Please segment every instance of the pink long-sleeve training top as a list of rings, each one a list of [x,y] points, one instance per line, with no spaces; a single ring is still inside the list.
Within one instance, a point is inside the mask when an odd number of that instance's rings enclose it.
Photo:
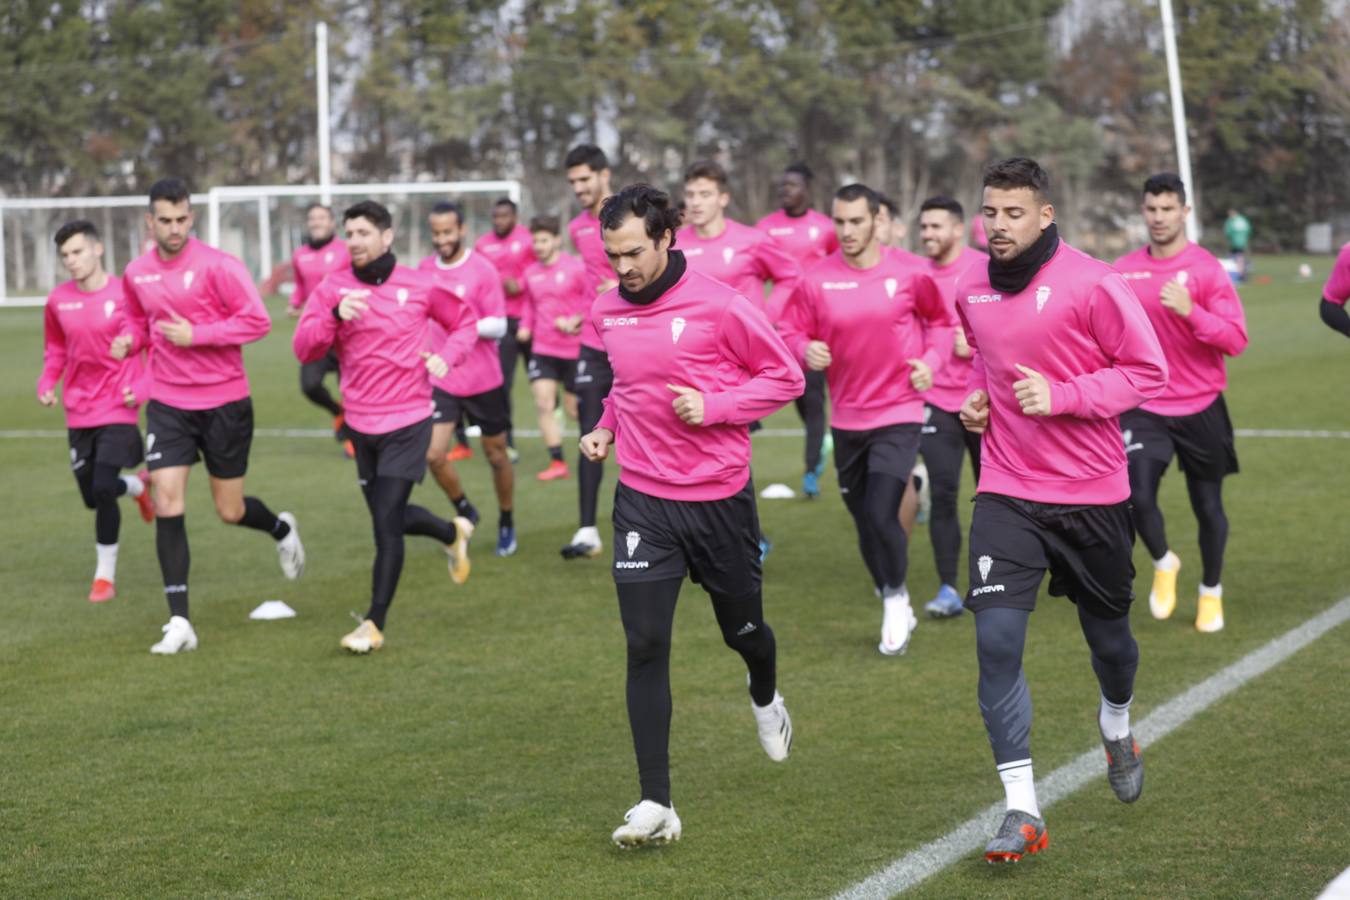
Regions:
[[[766,234],[751,227],[726,218],[724,231],[713,238],[700,238],[692,224],[677,230],[675,246],[684,253],[690,269],[726,284],[749,299],[762,302],[770,321],[777,322],[788,299],[801,279],[802,267],[782,247]],[[765,282],[772,282],[772,289],[766,299],[764,292]]]
[[[860,431],[923,420],[923,397],[911,384],[909,359],[920,358],[932,369],[939,372],[951,354],[955,323],[935,284],[924,268],[897,254],[883,253],[878,264],[866,269],[853,268],[838,251],[809,269],[788,303],[778,327],[796,359],[805,365],[805,352],[810,341],[822,341],[829,346],[832,361],[826,372],[833,426],[843,430]]]
[[[766,234],[796,261],[803,271],[838,249],[838,242],[833,222],[830,217],[814,209],[809,209],[800,216],[792,216],[782,209],[778,209],[759,220],[755,225],[756,229]]]
[[[133,348],[148,346],[151,376],[150,398],[180,409],[197,410],[217,407],[249,396],[249,386],[243,365],[242,346],[268,335],[272,322],[248,271],[239,259],[192,238],[172,260],[164,261],[154,247],[131,262],[123,274],[129,331],[135,341]],[[191,345],[177,347],[158,329],[158,323],[175,321],[175,315],[192,323]]]
[[[971,358],[958,356],[953,346],[953,351],[939,371],[934,374],[933,386],[922,394],[925,400],[938,408],[951,413],[958,412],[966,397],[971,365]],[[950,310],[954,323],[956,319],[955,285],[958,278],[969,266],[985,266],[988,261],[988,255],[966,246],[956,261],[945,266],[938,265],[935,260],[928,259],[928,270]]]
[[[525,270],[536,261],[531,234],[526,226],[518,224],[504,236],[498,236],[495,231],[490,230],[478,238],[473,248],[496,268],[503,282],[508,278],[515,279],[519,283],[523,283]],[[503,283],[506,315],[513,318],[520,318],[526,301],[523,292],[513,295],[507,294]]]
[[[1167,361],[1168,381],[1163,393],[1141,406],[1146,411],[1167,416],[1186,416],[1205,410],[1227,386],[1225,357],[1240,355],[1248,343],[1243,307],[1227,273],[1212,254],[1192,242],[1180,254],[1164,259],[1156,259],[1146,246],[1117,260],[1114,264],[1138,297],[1154,329]],[[1193,305],[1190,314],[1184,317],[1163,306],[1161,299],[1162,288],[1174,280],[1189,292]]]
[[[61,397],[68,428],[88,428],[112,424],[137,424],[139,406],[148,398],[148,373],[142,353],[134,350],[120,361],[112,357],[110,350],[113,339],[127,333],[126,301],[121,278],[110,276],[105,286],[97,291],[83,292],[73,280],[58,285],[48,296],[44,316],[44,343],[43,366],[37,385],[39,396],[63,382]],[[138,406],[127,407],[124,401],[123,388],[131,388]]]
[[[421,353],[437,352],[453,370],[467,358],[478,341],[475,316],[466,303],[421,272],[399,265],[382,285],[371,285],[358,280],[350,267],[328,275],[310,295],[293,337],[293,350],[303,363],[321,359],[332,346],[337,351],[346,422],[354,429],[365,434],[385,434],[432,416],[432,385]],[[335,314],[336,308],[347,295],[353,295],[369,306],[357,320],[341,321]],[[433,338],[433,322],[441,337]]]
[[[463,259],[446,267],[435,253],[419,262],[419,270],[431,274],[437,284],[452,292],[466,303],[477,319],[506,317],[505,296],[496,268],[483,257],[472,250],[466,250]],[[480,337],[472,352],[462,365],[452,368],[445,377],[433,380],[434,386],[457,397],[469,397],[492,390],[504,384],[497,338]],[[445,337],[438,324],[432,321],[433,341],[438,343]]]
[[[318,249],[303,243],[292,256],[293,288],[289,303],[292,308],[302,309],[308,297],[328,273],[349,267],[351,263],[349,252],[344,240],[336,236]]]
[[[723,499],[740,491],[749,480],[751,449],[747,425],[774,412],[803,392],[804,380],[801,370],[759,306],[725,285],[689,270],[667,291],[647,306],[628,302],[613,288],[596,299],[591,314],[613,367],[614,379],[599,425],[615,433],[615,451],[623,484],[653,496],[676,500],[703,501]],[[676,414],[672,405],[677,396],[667,385],[696,388],[703,394],[705,423],[687,426]]]
[[[1328,279],[1323,290],[1323,298],[1332,303],[1344,306],[1350,298],[1350,242],[1341,248]]]
[[[588,209],[582,211],[568,223],[568,233],[577,254],[583,261],[593,295],[599,291],[600,286],[617,280],[604,249],[602,229],[598,218]],[[588,315],[584,317],[580,345],[603,352],[603,343],[594,326],[592,317]]]
[[[1131,493],[1117,416],[1162,393],[1168,370],[1159,342],[1141,305],[1122,276],[1105,263],[1061,242],[1056,252],[1022,291],[1007,296],[991,286],[986,266],[969,268],[956,284],[957,308],[970,345],[976,350],[968,388],[986,390],[990,404],[989,425],[982,438],[980,492],[1005,495],[1043,503],[1101,505],[1123,502]],[[1014,367],[1019,364],[1043,375],[1050,384],[1051,416],[1028,416],[1022,412],[1012,384],[1027,377]]]
[[[595,298],[584,265],[580,259],[569,254],[560,253],[554,263],[548,266],[536,261],[525,270],[526,303],[521,318],[521,327],[531,330],[533,353],[565,359],[578,359],[581,339],[579,334],[569,334],[556,328],[557,319],[581,315],[585,321]]]

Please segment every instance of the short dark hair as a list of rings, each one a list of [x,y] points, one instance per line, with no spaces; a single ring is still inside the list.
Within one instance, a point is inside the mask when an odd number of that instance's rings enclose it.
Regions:
[[[873,210],[875,214],[883,206],[892,218],[897,218],[900,212],[898,204],[888,195],[881,192],[875,192],[877,200],[877,208]]]
[[[183,179],[175,177],[168,177],[156,181],[151,187],[149,193],[149,204],[152,209],[156,201],[163,200],[175,205],[185,201],[190,201],[190,192],[186,183]]]
[[[649,184],[637,183],[626,187],[606,200],[601,208],[599,219],[604,230],[617,230],[631,215],[643,219],[646,235],[656,243],[667,230],[671,233],[671,246],[674,246],[675,232],[679,225],[679,212],[669,194]]]
[[[951,214],[957,221],[964,221],[964,209],[960,202],[947,195],[937,195],[927,199],[921,204],[920,213],[932,210],[944,210]]]
[[[85,235],[91,242],[99,242],[101,238],[96,226],[88,220],[80,219],[67,222],[56,231],[54,238],[55,245],[59,248],[76,235]]]
[[[555,235],[559,235],[561,230],[560,221],[557,216],[548,214],[540,214],[535,216],[530,220],[529,227],[530,232],[544,231]]]
[[[790,173],[800,175],[808,185],[812,184],[814,180],[814,173],[805,162],[796,162],[787,166],[784,170],[784,174]]]
[[[509,207],[513,213],[518,211],[517,204],[509,197],[504,196],[497,199],[494,204],[494,207],[503,206]]]
[[[331,215],[333,211],[332,207],[321,202],[312,202],[305,207],[305,214],[307,215],[316,209],[321,209],[327,211]]]
[[[1174,193],[1183,205],[1186,203],[1186,191],[1184,183],[1176,173],[1170,172],[1162,172],[1151,175],[1145,182],[1143,188],[1144,194],[1160,195],[1164,193]]]
[[[698,160],[687,167],[684,173],[684,183],[699,179],[706,179],[714,181],[718,186],[719,190],[724,193],[728,191],[728,176],[724,166],[712,160]]]
[[[344,212],[343,222],[358,218],[364,218],[381,231],[392,229],[393,220],[389,210],[381,204],[372,200],[363,200],[347,208]]]
[[[865,198],[870,213],[875,216],[879,211],[882,204],[882,198],[880,194],[871,188],[861,183],[851,183],[838,189],[834,195],[835,199],[846,202],[852,202]]]
[[[465,218],[463,208],[461,204],[450,201],[440,201],[435,204],[430,211],[430,215],[454,214],[461,225],[465,222]]]
[[[982,182],[983,187],[992,187],[1002,189],[1013,189],[1024,188],[1032,190],[1040,200],[1048,200],[1051,183],[1050,176],[1035,160],[1025,157],[1010,157],[990,163],[984,170]]]
[[[605,153],[597,146],[593,144],[581,144],[572,148],[565,157],[564,168],[568,169],[578,166],[585,165],[597,172],[611,168]]]

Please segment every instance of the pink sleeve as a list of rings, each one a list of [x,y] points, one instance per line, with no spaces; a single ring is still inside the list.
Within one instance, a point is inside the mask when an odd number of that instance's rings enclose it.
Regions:
[[[726,306],[718,327],[720,349],[733,361],[751,374],[750,380],[729,389],[704,394],[704,424],[747,425],[767,416],[802,394],[805,384],[802,369],[761,310],[744,298],[736,296]]]
[[[971,369],[967,379],[966,390],[967,396],[977,390],[988,392],[987,376],[985,366],[976,341],[967,319],[964,307],[958,304],[956,308],[958,325],[962,330],[971,349]]]
[[[307,298],[307,294],[304,287],[304,277],[300,266],[296,264],[295,258],[293,255],[291,262],[293,289],[289,301],[290,308],[301,308]]]
[[[837,234],[833,227],[833,223],[831,220],[826,242],[826,255],[834,254],[839,248]]]
[[[129,277],[123,277],[124,296],[126,300],[125,317],[127,325],[126,333],[132,338],[132,344],[129,352],[137,352],[143,348],[149,348],[149,328],[148,319],[133,285],[133,280]]]
[[[226,318],[212,322],[193,323],[192,344],[206,346],[240,346],[264,338],[271,329],[271,319],[249,274],[242,264],[232,260],[227,260],[209,269],[209,276],[216,295],[229,314]]]
[[[1227,356],[1236,356],[1243,352],[1248,343],[1244,312],[1239,297],[1226,272],[1216,267],[1216,271],[1210,276],[1211,284],[1205,306],[1195,303],[1186,320],[1198,340],[1219,350]]]
[[[491,318],[495,317],[502,318],[506,317],[506,296],[502,282],[500,278],[491,278],[482,283],[483,294],[481,304],[482,318]]]
[[[1110,362],[1107,367],[1051,385],[1051,410],[1053,415],[1067,415],[1088,419],[1106,419],[1135,408],[1161,393],[1167,384],[1167,365],[1157,338],[1138,299],[1121,276],[1113,272],[1099,284],[1089,300],[1087,324],[1092,336]]]
[[[138,360],[138,370],[130,382],[129,385],[135,398],[137,407],[143,406],[148,402],[152,383],[152,376],[149,364],[148,353],[142,358]]]
[[[522,304],[520,320],[518,328],[533,333],[537,316],[536,299],[533,293],[529,288],[527,279],[522,275],[520,279]]]
[[[321,284],[309,295],[295,330],[292,343],[294,353],[303,364],[323,358],[335,341],[339,323],[334,311],[338,301],[336,293],[329,290],[325,284]]]
[[[1350,244],[1346,244],[1340,251],[1323,291],[1323,298],[1331,303],[1344,306],[1350,298]]]
[[[617,416],[613,409],[610,397],[607,395],[602,402],[603,411],[599,421],[597,423],[596,428],[603,428],[613,433],[616,431],[617,421]],[[706,394],[705,397],[705,419],[707,414],[706,407]]]
[[[429,300],[429,315],[446,330],[446,339],[436,351],[452,370],[466,359],[478,341],[477,318],[468,304],[449,291],[438,286],[432,288]],[[501,293],[500,283],[496,289]]]
[[[44,313],[44,342],[43,367],[37,385],[37,393],[40,395],[53,389],[61,379],[65,369],[67,358],[67,350],[65,336],[54,307],[49,300]]]
[[[778,243],[762,234],[754,246],[754,253],[761,277],[772,282],[772,289],[764,305],[770,321],[778,321],[782,314],[783,309],[802,277],[802,270],[798,263],[781,248]]]
[[[813,340],[818,333],[816,317],[816,306],[813,283],[802,279],[791,295],[776,321],[781,337],[793,355],[795,359],[804,363],[807,345]]]
[[[933,372],[939,371],[952,353],[956,324],[935,282],[928,273],[917,273],[914,282],[916,309],[922,321],[924,343],[921,358]]]

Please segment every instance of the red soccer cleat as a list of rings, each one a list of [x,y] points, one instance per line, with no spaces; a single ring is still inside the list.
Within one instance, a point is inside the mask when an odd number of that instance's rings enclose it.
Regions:
[[[88,599],[94,603],[109,601],[115,597],[115,590],[113,582],[100,578],[94,580]]]
[[[473,455],[472,449],[467,444],[457,444],[454,448],[449,451],[446,458],[450,461],[455,462],[471,459]]]
[[[142,481],[144,488],[141,494],[134,498],[141,517],[147,524],[153,522],[155,517],[153,503],[151,495],[151,483],[148,470],[141,470],[136,476]]]
[[[566,462],[559,460],[551,460],[547,468],[537,473],[536,478],[541,481],[548,481],[569,478],[570,472]]]

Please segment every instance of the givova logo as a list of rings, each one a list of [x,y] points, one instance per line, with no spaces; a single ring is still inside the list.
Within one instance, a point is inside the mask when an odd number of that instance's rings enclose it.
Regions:
[[[641,542],[641,535],[635,531],[628,531],[625,536],[625,547],[629,560],[616,560],[615,565],[616,569],[647,569],[651,564],[645,560],[631,560]]]
[[[1006,587],[1002,584],[987,585],[987,580],[992,570],[993,560],[989,555],[981,555],[977,561],[977,566],[982,582],[986,582],[982,586],[971,591],[971,597],[992,593],[1004,592]]]

